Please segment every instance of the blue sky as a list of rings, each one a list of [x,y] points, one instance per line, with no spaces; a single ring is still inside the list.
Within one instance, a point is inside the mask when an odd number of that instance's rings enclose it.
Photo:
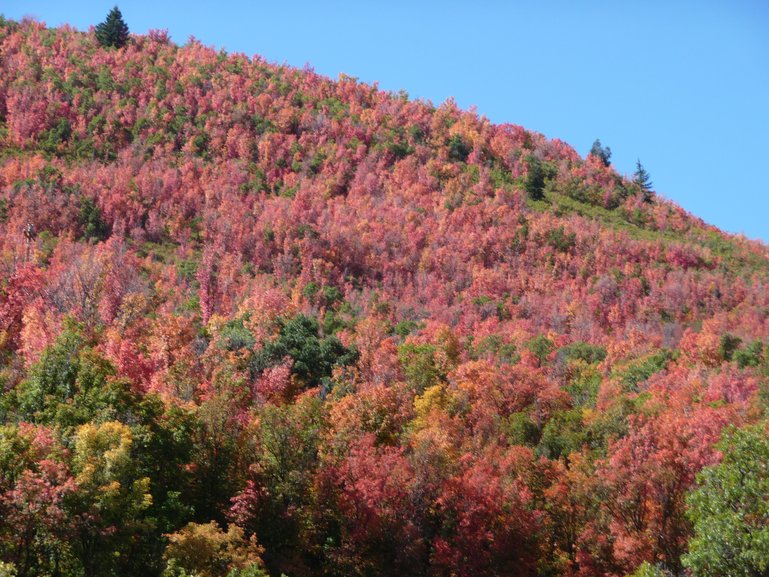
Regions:
[[[207,2],[124,1],[118,3],[132,32],[143,33],[152,28],[167,28],[175,42],[182,44],[193,34],[202,43],[297,66],[309,63],[317,72],[334,77],[342,72],[392,91],[403,89],[413,97],[427,99],[438,105],[452,95],[463,109],[475,104],[478,112],[495,122],[512,122],[570,143],[584,156],[596,137],[613,150],[612,164],[622,173],[632,174],[638,157],[651,175],[658,192],[723,230],[769,241],[769,0],[510,1],[506,2],[405,1]],[[0,13],[15,20],[28,14],[53,26],[66,22],[82,30],[101,21],[116,1],[29,1],[0,6]]]

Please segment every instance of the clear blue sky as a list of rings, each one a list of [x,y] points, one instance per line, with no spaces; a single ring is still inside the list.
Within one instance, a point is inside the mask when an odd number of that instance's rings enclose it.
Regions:
[[[622,173],[632,174],[638,157],[649,171],[658,192],[711,223],[729,231],[769,241],[769,0],[510,1],[506,2],[404,1],[186,2],[123,0],[118,3],[132,32],[144,33],[151,28],[167,28],[175,42],[182,44],[193,34],[202,43],[297,66],[312,65],[317,72],[336,78],[340,71],[389,90],[405,89],[411,96],[438,104],[453,95],[461,107],[477,106],[477,111],[495,122],[511,122],[566,141],[585,155],[596,137],[612,149],[614,166]],[[67,2],[30,0],[0,7],[6,18],[32,16],[52,26],[66,22],[83,30],[103,19],[116,0]]]

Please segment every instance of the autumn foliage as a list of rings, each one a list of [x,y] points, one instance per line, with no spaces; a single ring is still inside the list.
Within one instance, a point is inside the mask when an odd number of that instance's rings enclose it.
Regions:
[[[19,575],[285,575],[540,576],[619,577],[650,568],[680,576],[694,529],[687,506],[699,472],[721,462],[721,432],[728,427],[756,427],[769,410],[769,249],[763,244],[724,234],[617,172],[607,162],[515,125],[497,125],[448,101],[438,106],[381,90],[344,75],[334,82],[315,73],[207,48],[194,39],[179,47],[162,30],[134,36],[119,50],[100,47],[93,33],[0,19],[0,559]]]

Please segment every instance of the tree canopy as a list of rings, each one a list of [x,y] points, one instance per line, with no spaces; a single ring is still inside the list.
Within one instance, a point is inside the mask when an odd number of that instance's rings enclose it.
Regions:
[[[688,514],[694,530],[688,553],[683,557],[684,565],[691,569],[693,577],[713,577],[727,575],[738,577],[752,577],[769,573],[769,457],[769,431],[765,423],[744,429],[727,431],[719,447],[723,453],[723,462],[703,470],[698,477],[699,486],[688,498],[689,510]]]

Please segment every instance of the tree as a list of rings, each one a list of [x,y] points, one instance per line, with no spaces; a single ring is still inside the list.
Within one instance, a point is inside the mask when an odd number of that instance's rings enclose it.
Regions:
[[[328,575],[361,575],[374,574],[386,577],[427,574],[427,558],[426,544],[421,532],[424,510],[413,497],[416,486],[413,470],[402,448],[377,446],[374,434],[364,434],[350,445],[348,455],[328,461],[318,474],[315,483],[318,499],[313,520],[316,542],[323,543],[324,563],[329,563]]]
[[[547,175],[540,161],[532,155],[528,157],[527,161],[528,167],[525,183],[525,189],[529,196],[533,200],[540,200],[544,198],[544,188]]]
[[[611,151],[610,147],[603,147],[599,139],[596,139],[593,144],[590,150],[590,154],[596,157],[601,160],[603,164],[607,167],[610,165]]]
[[[713,407],[679,410],[680,399],[667,398],[671,410],[659,415],[637,415],[628,417],[629,430],[622,438],[608,444],[608,458],[598,463],[596,478],[600,480],[595,494],[601,494],[601,514],[595,518],[609,520],[606,528],[612,535],[612,557],[627,574],[643,562],[660,563],[662,567],[676,575],[682,574],[680,557],[686,550],[691,527],[686,515],[686,493],[695,483],[696,473],[706,466],[715,463],[717,458],[715,447],[720,436],[724,417]]]
[[[120,11],[116,5],[109,13],[105,21],[96,26],[96,38],[101,46],[120,48],[124,46],[128,40],[129,30],[127,25],[123,19]]]
[[[257,460],[249,469],[251,476],[245,489],[232,500],[231,519],[248,532],[257,534],[266,548],[265,561],[270,569],[286,571],[300,559],[296,552],[305,550],[303,535],[308,528],[308,511],[314,498],[313,479],[319,463],[319,448],[325,425],[325,407],[317,395],[299,397],[296,403],[279,406],[268,405],[259,417],[259,425],[256,431]]]
[[[221,529],[216,522],[212,521],[206,524],[190,523],[177,532],[167,535],[169,542],[164,555],[168,562],[164,577],[177,577],[181,575],[197,575],[201,577],[214,577],[245,574],[257,576],[266,574],[260,569],[262,548],[256,543],[256,537],[252,535],[250,539],[246,539],[241,528],[231,523],[226,532]],[[252,569],[251,573],[241,573],[240,570]]]
[[[83,237],[87,239],[102,240],[106,239],[109,235],[109,227],[103,220],[100,209],[93,198],[89,197],[83,197],[80,204],[79,224],[81,225]]]
[[[66,501],[77,488],[65,461],[67,453],[50,428],[23,423],[19,425],[0,425],[0,557],[13,566],[15,572],[9,572],[9,566],[0,562],[0,577],[27,577],[33,575],[54,575],[69,566],[72,560],[66,541],[72,524],[71,517],[66,510]]]
[[[432,562],[434,575],[442,576],[477,577],[504,575],[525,576],[535,574],[537,539],[540,517],[531,502],[531,493],[515,472],[516,463],[525,463],[530,468],[533,455],[526,449],[514,448],[505,454],[495,454],[494,459],[484,458],[471,465],[464,471],[446,480],[433,508],[440,524],[438,533],[433,542]]]
[[[448,155],[450,160],[458,162],[466,162],[469,155],[472,151],[472,147],[464,141],[460,135],[453,135],[448,144],[449,148],[449,153]]]
[[[318,386],[327,378],[331,376],[334,367],[353,364],[357,359],[357,349],[345,347],[335,335],[319,337],[319,325],[317,320],[300,314],[296,317],[279,321],[280,333],[277,339],[264,345],[261,351],[253,357],[251,369],[256,376],[268,368],[281,364],[287,356],[293,359],[292,372],[302,384],[308,387]]]
[[[647,562],[643,562],[629,577],[671,577],[671,573],[658,565],[653,565]]]
[[[651,202],[652,199],[651,192],[653,184],[648,173],[638,159],[636,166],[636,170],[633,178],[633,182],[640,187],[644,194],[644,202]]]
[[[720,447],[724,454],[722,463],[703,470],[699,476],[700,487],[691,493],[687,500],[689,506],[688,515],[694,527],[694,534],[689,543],[689,552],[683,556],[683,564],[690,569],[694,577],[713,577],[722,574],[743,577],[766,575],[769,571],[769,502],[766,497],[769,493],[769,437],[765,424],[740,430],[731,430],[722,441]]]
[[[151,530],[154,520],[145,516],[145,512],[152,506],[149,477],[138,477],[134,450],[134,437],[130,428],[123,423],[112,421],[99,424],[88,423],[78,428],[74,436],[74,445],[72,461],[77,491],[70,501],[77,525],[73,548],[83,564],[83,572],[86,577],[110,574],[121,566],[130,565],[132,552],[130,546],[140,536]]]
[[[83,346],[83,338],[79,326],[74,323],[68,323],[58,337],[55,343],[45,349],[39,361],[30,368],[27,378],[18,385],[16,392],[20,416],[26,420],[37,422],[45,422],[54,420],[59,405],[69,403],[77,390],[76,386],[79,368],[79,354]]]

